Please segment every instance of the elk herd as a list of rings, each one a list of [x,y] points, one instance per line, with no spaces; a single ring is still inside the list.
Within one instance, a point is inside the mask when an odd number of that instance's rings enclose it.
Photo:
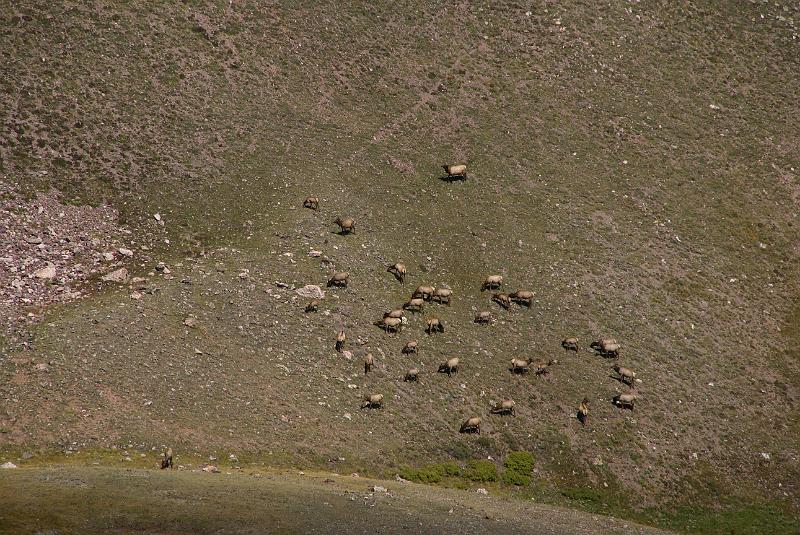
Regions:
[[[455,292],[451,288],[420,285],[412,293],[409,300],[397,308],[384,313],[374,324],[389,334],[400,333],[409,323],[405,313],[415,314],[423,313],[427,304],[435,303],[450,307]],[[508,311],[513,304],[530,309],[533,305],[534,293],[526,288],[510,293],[503,292],[504,276],[495,274],[486,277],[480,286],[480,292],[492,290],[491,301]],[[633,410],[637,396],[633,391],[637,374],[629,368],[615,365],[611,368],[615,374],[610,376],[632,390],[614,397],[612,403],[618,407]],[[513,374],[526,374],[532,371],[537,376],[547,376],[557,360],[535,362],[533,358],[512,358],[508,370]],[[618,359],[622,346],[615,339],[599,339],[588,346],[602,357]],[[515,416],[515,400],[504,399],[489,410],[491,414]],[[458,373],[460,364],[459,357],[449,357],[438,365],[438,372],[450,376]],[[361,408],[380,409],[384,404],[384,396],[378,392],[363,396]],[[445,165],[446,180],[466,180],[466,165]],[[339,235],[346,235],[356,232],[356,221],[350,217],[339,217],[334,222],[339,228]],[[429,317],[425,323],[425,333],[430,336],[445,332],[445,323],[437,317]],[[348,272],[335,272],[327,283],[328,287],[347,289],[350,277]],[[482,419],[478,416],[472,416],[461,424],[460,433],[480,433]],[[398,262],[387,267],[386,271],[401,283],[405,283],[407,272],[406,265]],[[587,425],[589,410],[589,399],[583,398],[578,407],[575,416],[582,425]],[[484,326],[494,324],[493,313],[484,309],[475,316],[473,323]],[[569,337],[560,342],[565,351],[579,352],[579,338]],[[404,355],[417,354],[419,350],[419,341],[410,339],[401,350]],[[418,382],[421,372],[415,367],[408,370],[401,379],[406,382]],[[342,330],[336,334],[335,351],[343,351],[346,341],[346,332]],[[367,353],[363,361],[365,374],[369,374],[375,365],[373,353]],[[319,210],[320,200],[312,195],[304,201],[303,206],[312,210]],[[318,310],[321,301],[314,299],[306,305],[305,312],[312,313]]]

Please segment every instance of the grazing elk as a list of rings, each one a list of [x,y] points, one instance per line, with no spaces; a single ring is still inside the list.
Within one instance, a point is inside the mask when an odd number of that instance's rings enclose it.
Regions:
[[[532,291],[524,290],[519,290],[509,295],[509,298],[514,302],[519,305],[524,306],[531,308],[534,295]]]
[[[503,282],[503,275],[491,275],[486,278],[481,287],[481,291],[489,289],[498,289],[502,286]]]
[[[523,374],[528,372],[531,363],[533,359],[531,358],[526,360],[513,358],[511,362],[510,372],[515,373]]]
[[[327,283],[327,287],[347,287],[349,279],[349,272],[336,272]]]
[[[591,342],[590,347],[600,353],[604,357],[610,357],[617,358],[619,355],[619,351],[622,346],[613,339],[600,339],[602,340]]]
[[[568,351],[572,351],[577,352],[578,350],[578,338],[574,337],[570,337],[563,340],[561,344],[562,348]]]
[[[416,382],[418,381],[419,369],[417,368],[412,368],[407,371],[407,372],[404,377],[404,381],[409,382]]]
[[[627,408],[633,411],[637,395],[629,393],[624,394],[619,394],[613,398],[613,403],[618,406],[622,408]]]
[[[389,333],[396,333],[402,330],[403,320],[404,318],[389,317],[387,316],[373,323],[377,326]]]
[[[632,386],[635,381],[636,373],[632,370],[628,368],[623,367],[616,365],[611,368],[620,376],[618,379],[625,384]]]
[[[438,370],[439,373],[447,373],[449,377],[453,374],[458,372],[459,364],[459,357],[453,357],[440,364]]]
[[[316,299],[309,301],[304,310],[306,313],[317,312],[320,304],[320,301]]]
[[[418,353],[418,341],[416,340],[409,340],[405,345],[402,350],[403,355],[404,354],[409,354],[414,353],[414,354]]]
[[[414,291],[412,295],[412,299],[417,298],[421,298],[425,301],[430,301],[432,297],[435,290],[434,286],[427,286],[421,285]]]
[[[345,235],[343,234],[355,233],[355,222],[353,218],[347,217],[349,218],[338,218],[333,222],[340,227],[340,234]]]
[[[362,409],[364,408],[377,409],[382,408],[384,396],[381,394],[372,394],[370,395],[365,395],[363,398]]]
[[[406,272],[406,268],[404,264],[400,263],[395,263],[387,268],[387,272],[392,273],[397,279],[399,282],[403,283],[405,278]]]
[[[460,433],[473,433],[480,434],[481,417],[470,417],[461,425],[460,429]]]
[[[486,325],[492,323],[492,317],[491,312],[487,311],[480,311],[474,319],[474,323]]]
[[[504,399],[494,407],[491,411],[493,414],[508,415],[515,415],[515,402],[510,399]]]
[[[508,310],[511,304],[511,299],[508,293],[495,293],[492,297],[492,301],[493,301],[500,305],[503,309]]]
[[[438,288],[434,290],[430,301],[436,301],[441,304],[445,304],[450,307],[453,292],[450,288]]]
[[[403,309],[409,311],[413,313],[419,313],[423,312],[424,308],[424,300],[421,298],[413,298],[407,302],[403,305]]]

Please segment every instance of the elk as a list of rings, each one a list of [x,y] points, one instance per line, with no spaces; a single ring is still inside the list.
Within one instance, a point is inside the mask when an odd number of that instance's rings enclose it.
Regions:
[[[315,312],[317,312],[320,304],[319,300],[314,299],[309,302],[304,309],[306,313]]]
[[[582,426],[585,426],[588,420],[589,408],[589,402],[588,398],[584,397],[579,407],[577,414],[577,419],[581,422]]]
[[[163,458],[161,462],[161,469],[173,468],[173,451],[171,447],[168,447],[163,454]]]
[[[348,287],[349,272],[336,272],[327,283],[327,287],[334,287],[332,286],[341,287]]]
[[[370,395],[365,395],[363,398],[362,409],[364,408],[377,409],[382,408],[384,396],[381,394],[372,394]]]
[[[453,292],[450,288],[438,288],[435,289],[431,298],[432,302],[434,300],[442,304],[446,304],[449,307],[451,303],[451,299]]]
[[[498,304],[507,311],[511,304],[511,299],[508,293],[496,293],[492,295],[492,300]]]
[[[491,323],[492,318],[491,312],[487,311],[480,311],[476,316],[473,323],[481,324],[485,325]]]
[[[632,386],[635,380],[636,375],[635,371],[628,368],[623,367],[616,365],[611,368],[620,376],[619,380],[629,386]]]
[[[548,376],[550,372],[548,368],[556,362],[552,360],[547,361],[549,362],[540,362],[536,364],[536,369],[535,374],[538,376]]]
[[[447,165],[448,164],[441,166],[447,174],[447,180],[467,180],[467,167],[465,164]]]
[[[534,295],[532,291],[524,290],[519,290],[509,295],[509,298],[518,305],[525,306],[529,308],[532,306],[532,301]]]
[[[424,308],[424,300],[421,298],[413,298],[405,303],[402,308],[409,311],[413,313],[419,313],[423,312]]]
[[[416,340],[409,340],[405,345],[402,350],[403,355],[404,354],[409,354],[414,353],[414,354],[418,353],[418,341]]]
[[[399,282],[403,283],[405,278],[406,272],[406,268],[404,264],[400,263],[395,263],[387,268],[387,272],[392,273],[397,279]]]
[[[425,332],[430,335],[437,332],[443,333],[445,329],[444,325],[439,319],[434,317],[427,320],[427,326]]]
[[[421,298],[426,301],[430,301],[435,290],[434,286],[420,286],[412,293],[412,298]]]
[[[410,368],[404,377],[404,381],[409,382],[414,382],[418,381],[419,369],[417,368]]]
[[[515,402],[510,399],[504,399],[499,403],[490,411],[495,414],[505,415],[509,414],[511,415],[515,415]]]
[[[392,332],[396,333],[402,330],[403,318],[385,317],[373,323],[388,333]]]
[[[635,401],[637,398],[636,394],[627,393],[625,394],[619,394],[613,398],[613,403],[622,408],[629,408],[632,412],[634,409]]]
[[[344,234],[355,233],[355,222],[353,218],[347,217],[349,218],[337,218],[333,223],[340,227],[340,234]]]
[[[491,275],[486,278],[481,287],[481,291],[488,289],[498,289],[502,286],[503,282],[503,275]]]
[[[307,197],[303,204],[303,207],[308,208],[313,210],[317,210],[319,205],[319,199],[315,196],[311,196]]]
[[[374,358],[372,353],[367,353],[364,358],[364,371],[365,375],[369,373],[371,370],[374,364]]]
[[[383,318],[402,318],[406,315],[405,314],[403,309],[395,309],[391,311],[383,314]]]
[[[460,433],[473,433],[480,434],[481,417],[470,417],[461,425],[460,429]]]
[[[531,363],[533,359],[531,358],[525,360],[513,358],[511,361],[511,366],[510,371],[513,373],[518,373],[523,374],[528,372]]]
[[[562,348],[568,351],[573,351],[578,352],[578,338],[574,337],[570,337],[563,340],[561,344]]]
[[[619,351],[622,346],[613,339],[601,339],[601,340],[592,342],[589,346],[599,352],[602,356],[607,357],[613,357],[615,358],[619,356]]]
[[[459,357],[448,358],[444,363],[439,364],[438,373],[447,373],[449,377],[454,373],[458,373],[459,361]]]
[[[346,339],[346,335],[344,330],[341,330],[337,335],[335,346],[335,350],[338,352],[342,352]]]

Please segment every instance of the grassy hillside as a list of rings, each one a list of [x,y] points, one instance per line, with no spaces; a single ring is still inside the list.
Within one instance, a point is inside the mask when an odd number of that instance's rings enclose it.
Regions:
[[[539,3],[467,4],[415,2],[357,6],[233,3],[19,3],[3,14],[2,51],[6,74],[0,81],[0,179],[27,194],[55,187],[68,203],[111,204],[134,234],[131,273],[148,279],[132,286],[93,282],[93,297],[57,307],[25,309],[41,321],[30,329],[30,346],[4,353],[0,440],[10,459],[23,452],[115,447],[144,452],[168,443],[184,454],[217,455],[273,465],[335,466],[337,470],[392,475],[401,467],[489,457],[499,463],[512,450],[533,451],[537,463],[532,492],[560,495],[561,489],[591,489],[612,511],[750,504],[797,516],[800,353],[798,230],[800,140],[798,7],[790,3]],[[422,282],[454,288],[453,306],[432,305],[399,336],[386,335],[371,324]],[[627,389],[609,376],[612,363],[586,350],[589,342],[604,335],[623,343],[620,363],[638,371],[636,412],[620,411],[609,400]],[[529,288],[537,294],[532,309],[500,310],[479,287],[485,275],[502,273],[510,289]],[[336,269],[351,272],[350,288],[329,291],[319,313],[307,316],[292,287],[324,283]],[[511,375],[509,359],[559,360],[547,378]],[[467,161],[470,179],[463,184],[440,181],[442,163]],[[472,414],[485,418],[482,436],[458,435],[459,423]],[[439,362],[452,355],[462,358],[461,373],[450,378],[434,373]],[[387,397],[382,411],[359,410],[361,396],[374,391]],[[515,398],[517,417],[490,416],[493,401]],[[357,218],[358,233],[340,237],[332,222],[339,215]],[[589,425],[582,429],[573,416],[584,395],[592,401]],[[446,321],[445,334],[426,337],[423,319],[435,315]],[[410,272],[403,286],[384,271],[394,261],[404,261]],[[336,330],[348,332],[350,360],[332,350]],[[477,310],[491,309],[498,322],[484,328],[471,323]],[[558,342],[568,335],[581,337],[581,352],[565,354]],[[364,378],[360,360],[366,351],[376,354],[378,370]],[[419,356],[401,356],[400,347],[414,337],[422,343]],[[419,385],[399,380],[411,365],[422,369]],[[300,208],[309,193],[322,198],[318,213]],[[168,264],[169,278],[154,271],[159,260]]]

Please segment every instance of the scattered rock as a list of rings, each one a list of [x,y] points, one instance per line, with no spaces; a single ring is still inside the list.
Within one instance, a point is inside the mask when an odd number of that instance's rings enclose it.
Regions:
[[[118,252],[122,255],[126,257],[132,257],[134,253],[133,252],[132,250],[125,248],[120,247],[122,248],[118,248]]]
[[[206,465],[206,466],[202,468],[202,471],[209,473],[220,473],[220,471],[218,467],[214,465]]]
[[[487,490],[484,488],[478,488],[476,491],[478,494],[487,495],[489,494]]]
[[[135,291],[130,294],[130,298],[136,300],[137,300],[141,299],[142,295],[142,294],[137,291]]]
[[[592,465],[597,466],[602,466],[604,465],[604,461],[598,456],[592,460]]]
[[[183,320],[183,325],[184,325],[191,328],[195,328],[197,327],[199,323],[197,319],[193,317],[189,316]]]
[[[308,253],[308,256],[315,257],[319,257],[322,255],[322,251],[312,250]]]
[[[13,463],[9,461],[0,465],[0,468],[5,469],[11,469],[18,468],[18,466]]]
[[[325,297],[325,293],[320,286],[314,285],[307,285],[303,287],[295,289],[295,293],[296,293],[302,297],[314,299],[322,299]]]
[[[349,413],[344,413],[343,417],[348,420],[352,420],[352,415]]]
[[[769,453],[765,452],[761,452],[761,454],[762,458],[766,460],[770,460],[771,457]]]
[[[376,485],[369,488],[373,492],[382,493],[386,493],[388,488],[381,486]]]
[[[39,363],[34,366],[34,370],[38,372],[48,372],[49,368],[48,364],[44,363]]]
[[[126,281],[128,276],[128,270],[125,268],[121,268],[114,271],[103,276],[100,280],[107,282],[115,282],[120,283]]]
[[[56,274],[56,269],[54,265],[49,265],[34,272],[34,277],[41,279],[47,279],[47,280],[55,278]]]

